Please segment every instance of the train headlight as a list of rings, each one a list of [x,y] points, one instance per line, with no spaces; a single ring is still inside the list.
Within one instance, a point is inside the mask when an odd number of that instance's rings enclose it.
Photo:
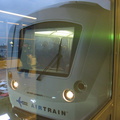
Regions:
[[[17,89],[19,85],[17,81],[16,80],[12,80],[11,83],[11,87],[14,91],[15,90]]]
[[[66,89],[66,90],[63,91],[63,96],[64,100],[68,102],[72,102],[74,100],[75,96],[74,92],[71,90]]]
[[[85,83],[81,81],[77,81],[74,85],[74,88],[76,92],[81,92],[86,90],[87,89],[87,85]]]

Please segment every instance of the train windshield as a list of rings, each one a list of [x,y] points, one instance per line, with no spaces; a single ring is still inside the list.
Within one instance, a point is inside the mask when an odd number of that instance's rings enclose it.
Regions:
[[[72,63],[75,53],[76,48],[80,37],[81,27],[80,25],[72,24],[73,23],[55,22],[48,22],[46,23],[41,23],[37,24],[24,28],[20,31],[19,50],[18,49],[19,53],[18,56],[19,60],[18,67],[20,71],[33,72],[33,71],[36,73],[52,75],[63,76],[68,76]]]

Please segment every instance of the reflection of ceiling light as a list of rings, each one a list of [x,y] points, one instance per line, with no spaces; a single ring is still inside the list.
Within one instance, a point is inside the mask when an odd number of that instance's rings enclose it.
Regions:
[[[34,99],[29,100],[33,103],[35,103],[37,101]]]
[[[41,31],[39,32],[35,32],[35,34],[48,35],[52,34],[52,33],[56,31]]]
[[[69,34],[71,35],[68,35],[68,37],[73,38],[73,34]]]
[[[65,36],[63,37],[68,36],[73,32],[67,31],[63,31],[59,30],[61,31],[57,31],[51,35],[58,36]]]
[[[0,120],[10,120],[10,118],[8,114],[6,113],[7,114],[0,115]]]
[[[27,24],[22,24],[22,26],[27,26]]]
[[[10,43],[11,44],[13,44],[12,40]]]
[[[36,35],[47,35],[52,36],[65,37],[73,37],[73,32],[65,30],[60,30],[56,31],[43,31],[35,32]]]
[[[56,32],[60,33],[69,34],[73,32],[71,32],[66,30],[60,30]]]
[[[4,21],[0,21],[0,23],[4,23]]]
[[[19,25],[18,23],[7,22],[8,24],[12,24]]]
[[[0,11],[2,13],[13,15],[26,18],[32,19],[36,20],[38,18],[33,17],[20,14],[10,12],[1,10]]]
[[[56,97],[52,97],[52,99],[56,99]]]

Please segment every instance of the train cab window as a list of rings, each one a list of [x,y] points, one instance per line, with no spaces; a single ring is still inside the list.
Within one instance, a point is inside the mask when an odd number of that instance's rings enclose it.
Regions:
[[[20,66],[18,67],[20,71],[35,71],[36,73],[52,75],[63,76],[68,76],[72,63],[75,53],[76,48],[80,37],[81,29],[81,27],[82,26],[71,23],[63,22],[46,22],[44,23],[40,23],[24,28],[20,31],[19,51],[19,55],[18,56],[20,60],[20,61],[18,65]]]

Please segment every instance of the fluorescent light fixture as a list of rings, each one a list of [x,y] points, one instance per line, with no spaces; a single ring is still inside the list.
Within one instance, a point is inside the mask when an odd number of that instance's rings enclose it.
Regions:
[[[13,15],[21,17],[27,18],[35,20],[38,18],[33,17],[20,14],[10,12],[1,10],[0,11],[2,13]]]
[[[8,114],[6,113],[7,114],[0,115],[0,120],[10,120],[10,118]]]

